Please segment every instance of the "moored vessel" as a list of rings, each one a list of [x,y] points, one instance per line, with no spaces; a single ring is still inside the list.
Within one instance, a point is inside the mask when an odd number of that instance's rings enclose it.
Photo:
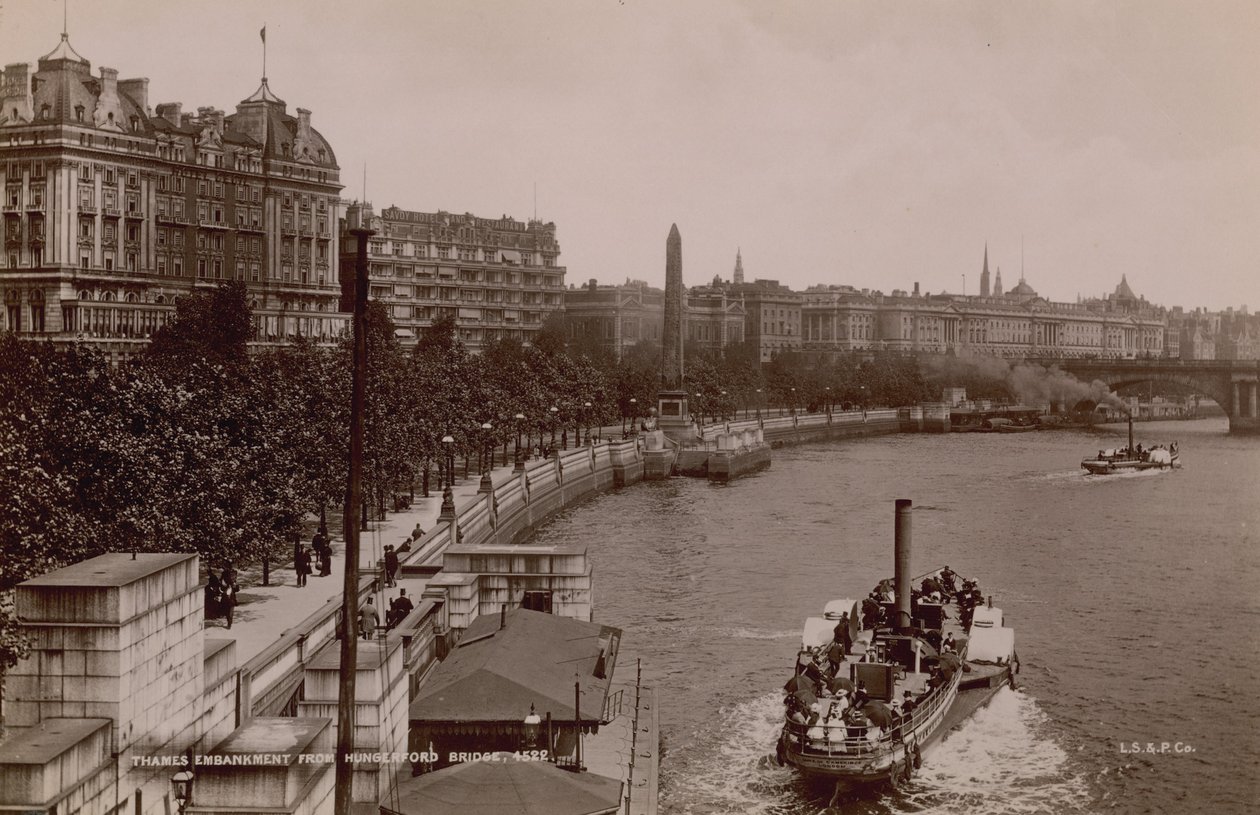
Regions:
[[[960,579],[947,567],[911,578],[911,501],[899,498],[896,503],[895,540],[895,578],[883,581],[861,603],[847,598],[827,603],[823,616],[806,619],[794,675],[785,686],[785,718],[777,746],[777,758],[809,777],[849,786],[909,779],[922,760],[922,750],[983,704],[1006,683],[1013,685],[1018,666],[1013,629],[1006,627],[1001,610],[985,600],[975,581]]]
[[[1171,469],[1178,466],[1179,450],[1176,441],[1168,445],[1157,445],[1148,449],[1134,443],[1133,420],[1131,414],[1128,418],[1128,446],[1124,448],[1099,450],[1097,455],[1093,458],[1082,460],[1081,465],[1088,473],[1096,475],[1106,475],[1155,469]]]

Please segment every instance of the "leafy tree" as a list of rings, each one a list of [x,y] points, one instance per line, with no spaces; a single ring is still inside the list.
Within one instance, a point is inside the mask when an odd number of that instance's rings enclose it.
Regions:
[[[230,281],[211,290],[201,290],[177,299],[174,316],[155,333],[145,355],[148,359],[169,365],[200,359],[235,370],[244,369],[247,363],[247,343],[252,334],[252,322],[244,281]]]

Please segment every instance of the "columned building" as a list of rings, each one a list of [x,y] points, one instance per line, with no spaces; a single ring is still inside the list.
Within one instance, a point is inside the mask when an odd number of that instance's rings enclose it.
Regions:
[[[557,263],[560,252],[554,222],[522,221],[506,216],[494,219],[443,212],[418,212],[389,207],[374,215],[370,205],[351,204],[347,222],[368,224],[376,233],[369,241],[370,298],[386,304],[404,345],[413,345],[423,330],[444,314],[456,319],[458,337],[470,351],[478,352],[496,338],[513,338],[529,344],[550,315],[563,307],[565,269]]]
[[[566,289],[564,300],[566,332],[570,342],[596,345],[609,352],[615,359],[620,360],[626,351],[642,341],[660,344],[663,327],[663,313],[664,291],[637,280],[628,280],[622,285],[600,285],[593,279],[585,285]]]
[[[891,295],[843,286],[816,286],[806,290],[803,303],[804,351],[821,357],[862,350],[969,355],[1124,358],[1164,356],[1166,316],[1137,298],[1111,298],[1072,304],[1051,302],[1039,296],[1023,278],[1007,294],[986,296],[920,295],[917,284],[913,292],[893,291]],[[1122,281],[1121,289],[1128,291],[1127,283]]]
[[[187,114],[177,102],[149,106],[147,78],[119,79],[116,69],[101,67],[97,76],[64,35],[55,50],[40,58],[33,73],[27,63],[8,64],[0,75],[0,186],[3,190],[3,251],[0,255],[0,290],[4,299],[3,328],[26,336],[93,343],[121,358],[137,352],[170,315],[177,297],[231,280],[245,281],[254,315],[256,341],[275,342],[301,334],[331,340],[347,322],[337,311],[339,289],[336,274],[339,171],[331,146],[311,125],[311,111],[299,107],[292,116],[264,79],[256,91],[237,105],[234,115],[209,106]]]
[[[746,314],[744,305],[738,297],[733,297],[724,286],[692,287],[685,295],[684,324],[685,338],[689,351],[703,351],[720,352],[728,346],[743,343],[744,337]]]

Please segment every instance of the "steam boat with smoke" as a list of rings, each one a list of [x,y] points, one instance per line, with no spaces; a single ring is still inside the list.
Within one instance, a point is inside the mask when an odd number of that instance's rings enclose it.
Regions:
[[[1096,475],[1106,475],[1155,469],[1163,470],[1178,467],[1179,450],[1176,441],[1168,445],[1157,445],[1148,449],[1134,444],[1133,419],[1129,414],[1128,421],[1128,447],[1108,450],[1099,450],[1097,456],[1082,461],[1081,465],[1088,473]]]
[[[885,580],[860,603],[848,598],[827,603],[822,617],[809,617],[805,624],[794,674],[785,686],[785,717],[775,753],[779,762],[796,768],[809,778],[837,782],[837,791],[844,787],[909,779],[921,764],[923,749],[984,705],[1005,683],[1013,686],[1019,663],[1014,647],[1014,630],[1004,626],[1002,610],[986,602],[975,581],[961,579],[947,567],[911,578],[911,501],[896,500],[894,580]]]

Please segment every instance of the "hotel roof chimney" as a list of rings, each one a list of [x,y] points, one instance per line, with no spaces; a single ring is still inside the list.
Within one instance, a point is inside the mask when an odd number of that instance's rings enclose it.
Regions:
[[[500,630],[506,629],[507,604],[505,603],[501,605],[501,619]]]

